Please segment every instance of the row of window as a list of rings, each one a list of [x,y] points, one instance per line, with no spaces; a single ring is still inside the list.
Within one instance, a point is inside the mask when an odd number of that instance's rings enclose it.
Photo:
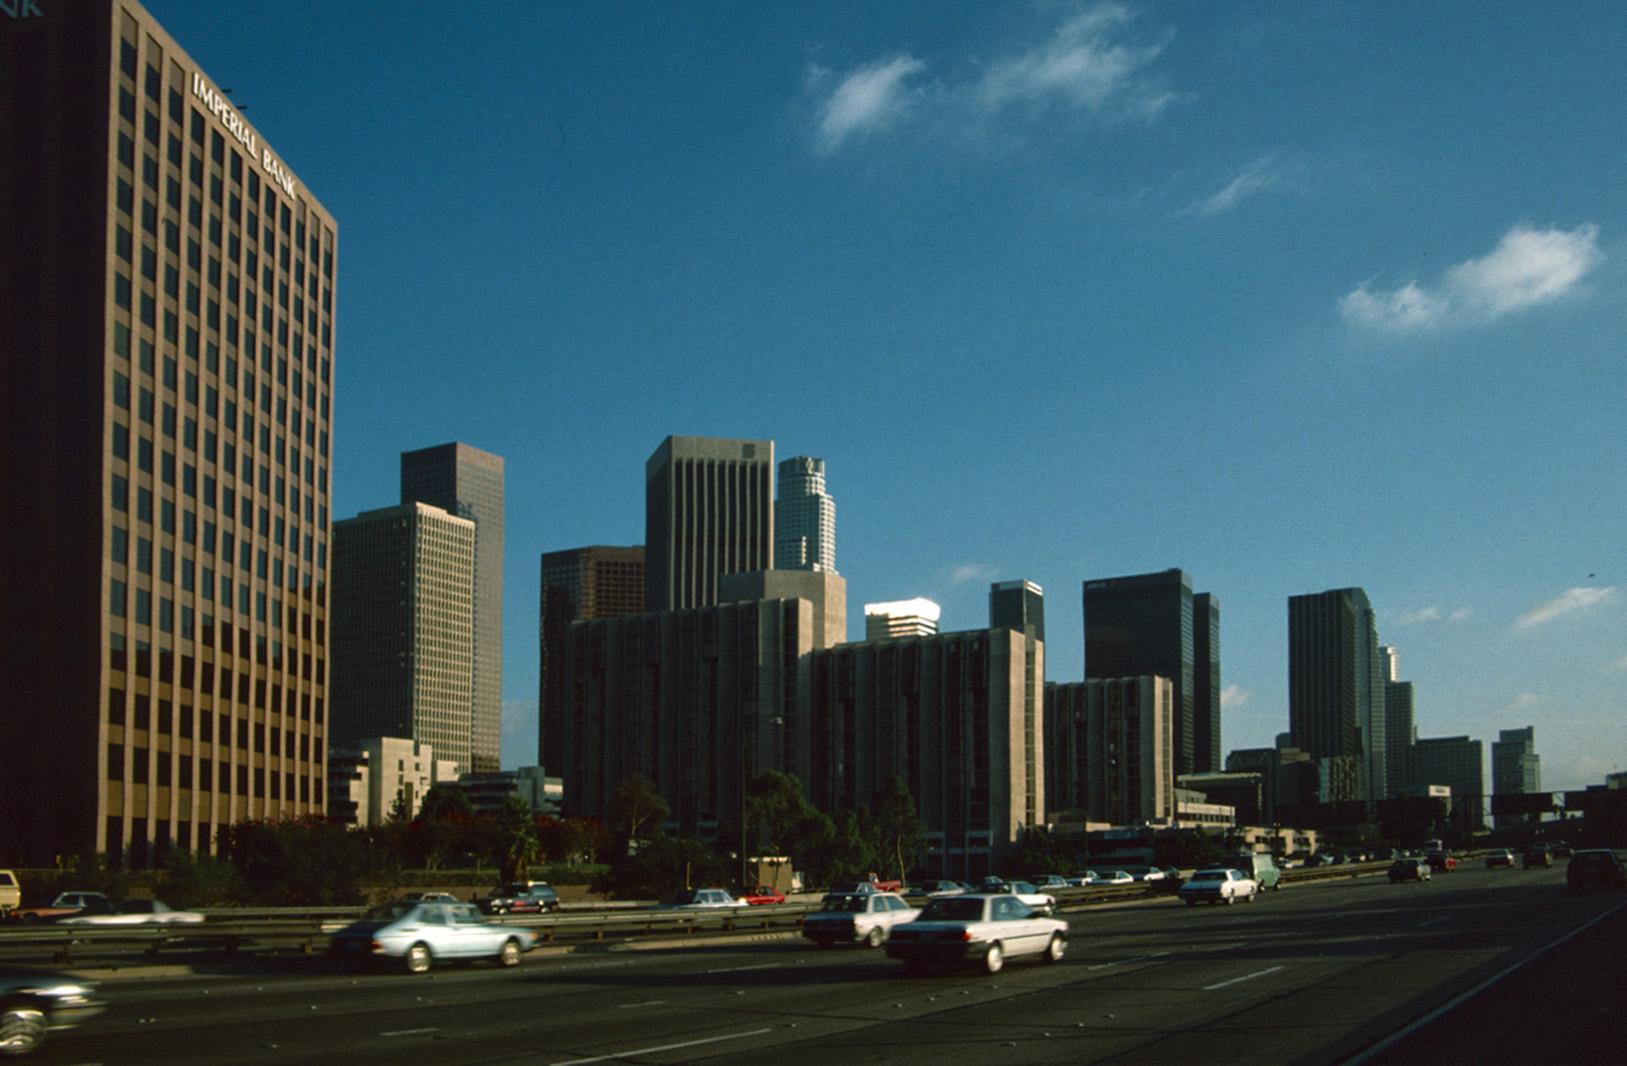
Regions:
[[[148,748],[131,747],[131,762],[127,768],[124,763],[125,745],[110,742],[107,746],[107,776],[112,781],[237,795],[247,797],[293,800],[297,791],[300,803],[320,802],[322,777],[285,771],[281,773],[221,759],[218,763],[207,757],[197,757],[195,776],[193,756],[169,757],[170,753],[160,751],[158,759],[149,772]]]

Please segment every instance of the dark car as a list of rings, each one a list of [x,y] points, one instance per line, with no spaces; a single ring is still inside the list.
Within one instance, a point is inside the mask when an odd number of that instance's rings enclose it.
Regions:
[[[18,1055],[34,1050],[44,1041],[49,1031],[67,1029],[102,1011],[106,1005],[96,996],[94,984],[71,974],[23,967],[0,966],[0,1055]]]
[[[1433,865],[1426,860],[1414,858],[1402,858],[1394,861],[1388,871],[1388,877],[1391,883],[1398,883],[1404,881],[1430,881],[1433,871]]]
[[[1551,867],[1553,863],[1553,855],[1547,844],[1537,844],[1526,849],[1522,858],[1522,867],[1527,869],[1535,867]]]
[[[557,912],[560,908],[559,898],[555,890],[545,882],[527,881],[507,883],[496,888],[489,897],[475,901],[481,910],[490,915],[515,914],[538,914],[546,912]]]
[[[1604,849],[1583,849],[1574,852],[1567,866],[1567,887],[1574,890],[1588,888],[1627,889],[1627,870],[1615,852]]]

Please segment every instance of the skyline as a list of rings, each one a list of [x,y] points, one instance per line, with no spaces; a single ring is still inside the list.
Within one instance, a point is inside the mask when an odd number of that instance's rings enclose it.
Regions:
[[[825,460],[854,634],[865,603],[925,597],[943,605],[943,631],[983,627],[990,582],[1029,579],[1046,591],[1049,681],[1081,680],[1083,582],[1179,567],[1221,601],[1222,750],[1267,746],[1287,727],[1287,597],[1361,586],[1414,691],[1420,736],[1495,736],[1533,725],[1547,789],[1581,788],[1624,764],[1627,621],[1621,601],[1625,458],[1613,444],[1627,398],[1612,342],[1622,334],[1621,55],[1627,20],[1603,2],[1537,9],[1337,3],[1237,10],[1190,3],[716,7],[546,11],[498,2],[449,20],[440,8],[221,6],[155,0],[147,6],[339,221],[333,520],[394,503],[400,453],[458,440],[506,460],[504,766],[535,752],[537,570],[542,552],[643,540],[642,463],[667,435],[774,440],[778,453]]]

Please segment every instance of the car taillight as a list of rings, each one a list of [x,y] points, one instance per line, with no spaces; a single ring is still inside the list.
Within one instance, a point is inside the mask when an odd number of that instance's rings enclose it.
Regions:
[[[384,951],[383,945],[375,939],[370,941],[369,948],[370,951],[375,953]]]
[[[972,932],[969,930],[962,930],[960,937],[961,941],[971,941],[973,938]]]

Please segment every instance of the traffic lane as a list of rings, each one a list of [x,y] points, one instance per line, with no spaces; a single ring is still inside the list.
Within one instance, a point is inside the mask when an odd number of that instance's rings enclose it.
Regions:
[[[344,1051],[347,1061],[393,1061],[409,1044],[425,1062],[502,1061],[518,1051],[531,1062],[663,1048],[667,1061],[710,1054],[713,1042],[746,1041],[742,1046],[766,1047],[816,1034],[826,1037],[956,1008],[971,1008],[1040,990],[1060,976],[1055,968],[1015,965],[997,981],[965,977],[936,979],[916,988],[875,951],[815,952],[791,944],[771,948],[540,961],[517,973],[490,970],[438,971],[424,978],[384,975],[302,980],[216,988],[213,1000],[181,998],[166,1005],[138,996],[127,1006],[142,1012],[105,1061],[177,1061],[178,1047],[189,1046],[198,1061],[220,1061],[225,1046],[240,1061],[300,1061]],[[1293,902],[1290,906],[1240,905],[1230,908],[1142,908],[1074,921],[1074,949],[1062,970],[1134,965],[1147,944],[1194,959],[1258,949],[1265,939],[1295,938],[1295,920],[1328,927],[1319,934],[1333,950],[1365,902],[1380,917],[1397,913],[1384,894],[1343,887],[1269,897]],[[1174,1021],[1158,1025],[1190,1025],[1193,1020],[1177,996]],[[1229,970],[1204,981],[1218,985],[1239,975]],[[1052,1022],[1057,1012],[1045,1006],[1039,1021]]]
[[[1428,1062],[1443,1064],[1520,1064],[1542,1062],[1580,1064],[1619,1064],[1627,1061],[1627,983],[1621,980],[1622,960],[1627,957],[1627,900],[1620,891],[1596,894],[1609,907],[1594,924],[1512,970],[1501,971],[1441,1012],[1428,1014],[1391,1039],[1349,1060],[1383,1066]]]
[[[1343,893],[1349,913],[1324,915],[1320,900],[1297,904],[1308,924],[1261,945],[1256,938],[1226,939],[1234,930],[1215,928],[1216,936],[1184,946],[1174,939],[1148,957],[1082,962],[1074,949],[1060,971],[1067,979],[1006,999],[948,1006],[938,1014],[836,1039],[775,1048],[772,1055],[780,1066],[829,1062],[931,1063],[1158,1062],[1187,1061],[1329,1062],[1341,1059],[1451,996],[1449,992],[1501,958],[1535,949],[1547,933],[1587,917],[1590,911],[1551,906],[1552,897],[1534,905],[1530,896],[1564,896],[1559,883],[1487,886],[1503,898],[1501,907],[1474,900],[1473,886],[1464,882],[1449,894],[1461,907],[1460,922],[1447,921],[1427,895],[1383,898],[1391,887],[1385,882],[1370,893],[1354,887]],[[745,1064],[754,1055],[732,1052],[709,1061]],[[1218,919],[1244,913],[1240,907],[1214,910]],[[1362,895],[1379,897],[1379,905],[1361,909]],[[1081,965],[1099,979],[1079,980]],[[1192,929],[1171,928],[1171,934],[1192,936]]]

